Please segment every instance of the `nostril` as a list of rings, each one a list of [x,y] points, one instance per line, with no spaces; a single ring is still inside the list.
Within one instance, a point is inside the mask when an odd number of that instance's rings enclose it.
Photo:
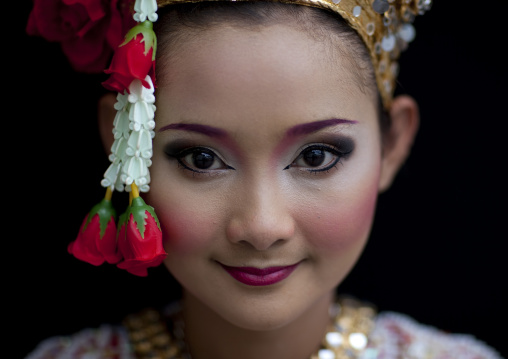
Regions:
[[[250,249],[259,250],[263,250],[276,248],[282,245],[287,241],[283,239],[278,239],[274,241],[270,241],[270,242],[266,244],[269,244],[267,248],[259,246],[259,243],[256,247],[252,242],[253,241],[246,240],[242,240],[237,243],[241,245],[249,248]]]
[[[244,245],[256,250],[267,250],[267,249],[281,246],[293,236],[292,224],[290,228],[279,222],[279,224],[271,226],[267,226],[261,223],[249,222],[237,220],[232,220],[228,226],[226,236],[230,242]]]
[[[280,246],[284,244],[287,241],[284,239],[279,239],[275,241],[271,246],[271,248],[275,248]]]

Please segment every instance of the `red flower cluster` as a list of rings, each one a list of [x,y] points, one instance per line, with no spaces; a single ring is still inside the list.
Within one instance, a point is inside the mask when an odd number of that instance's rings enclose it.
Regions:
[[[69,244],[68,251],[78,259],[97,266],[102,264],[106,261],[112,264],[117,264],[118,267],[138,276],[148,276],[147,268],[160,265],[166,256],[162,243],[162,233],[156,216],[152,207],[145,204],[141,197],[135,197],[126,212],[120,218],[118,232],[116,228],[114,212],[110,201],[106,199],[94,206],[83,222],[76,240]]]
[[[26,30],[28,34],[42,37],[49,41],[60,42],[64,53],[75,70],[88,73],[101,73],[106,67],[114,50],[122,42],[124,34],[136,24],[132,16],[130,7],[131,0],[34,0],[34,5],[29,17]]]
[[[28,21],[27,32],[31,35],[41,36],[50,41],[60,42],[64,52],[75,69],[84,72],[102,72],[113,54],[111,65],[105,72],[111,76],[103,84],[106,88],[123,94],[134,80],[138,80],[147,88],[152,87],[146,77],[150,75],[154,84],[155,55],[157,43],[152,22],[147,20],[136,25],[131,12],[131,0],[34,0],[34,6]],[[158,220],[152,207],[148,206],[139,196],[137,188],[133,183],[136,194],[126,212],[121,216],[118,231],[115,222],[116,215],[111,203],[111,189],[107,190],[106,198],[94,207],[86,217],[82,224],[76,240],[69,244],[68,251],[78,259],[98,266],[106,261],[139,276],[146,276],[148,267],[158,266],[167,255],[162,247],[162,234]]]

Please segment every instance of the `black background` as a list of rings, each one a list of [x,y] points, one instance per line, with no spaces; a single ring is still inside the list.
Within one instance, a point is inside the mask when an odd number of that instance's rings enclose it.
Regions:
[[[494,347],[504,356],[508,356],[508,238],[505,229],[507,211],[506,178],[507,111],[507,30],[506,26],[507,6],[505,1],[465,1],[439,0],[426,15],[416,20],[417,37],[402,57],[398,92],[413,95],[421,106],[421,125],[412,154],[389,191],[381,195],[370,242],[358,264],[340,288],[340,292],[352,294],[375,303],[379,309],[403,312],[422,322],[451,332],[470,333]],[[148,278],[135,277],[112,266],[95,267],[76,260],[66,252],[66,245],[73,240],[86,213],[104,195],[99,183],[108,164],[107,157],[101,146],[96,126],[96,103],[103,90],[100,83],[104,76],[73,73],[57,44],[23,34],[31,6],[28,0],[7,11],[12,18],[4,28],[3,38],[9,48],[2,51],[8,62],[4,63],[3,120],[4,165],[2,171],[4,186],[3,245],[4,288],[2,294],[6,301],[8,339],[3,346],[11,353],[9,358],[22,358],[41,340],[49,336],[73,333],[85,327],[95,327],[105,322],[116,323],[126,314],[149,305],[163,305],[176,296],[179,289],[163,267],[151,269]]]

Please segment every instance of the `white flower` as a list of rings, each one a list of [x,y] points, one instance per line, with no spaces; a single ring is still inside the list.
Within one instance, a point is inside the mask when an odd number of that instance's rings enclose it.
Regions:
[[[150,159],[152,155],[152,141],[151,137],[150,132],[144,129],[139,130],[141,131],[133,131],[130,136],[128,142],[128,147],[126,150],[126,155],[131,156],[142,157],[146,159]]]
[[[121,162],[125,160],[127,154],[126,152],[128,144],[127,138],[121,137],[120,138],[115,140],[112,146],[111,150],[112,152],[110,156],[110,161],[115,162],[113,161]]]
[[[147,183],[148,167],[144,159],[140,157],[133,156],[128,158],[125,163],[122,169],[122,180],[126,185],[130,185],[134,182],[138,185],[143,185]]]
[[[128,102],[133,103],[140,101],[142,101],[153,104],[155,102],[154,89],[153,83],[151,78],[148,74],[144,80],[149,84],[149,88],[144,87],[142,83],[139,79],[134,79],[129,86],[129,90],[130,94],[128,96]]]
[[[126,91],[125,92],[124,94],[120,93],[118,93],[116,98],[117,100],[118,101],[114,104],[114,108],[118,111],[119,111],[125,108],[125,107],[128,103],[128,95]]]
[[[113,124],[114,124],[113,134],[115,139],[118,139],[122,137],[128,139],[130,130],[129,129],[130,120],[129,117],[128,107],[125,107],[127,108],[117,111]]]
[[[135,13],[133,17],[135,21],[140,22],[144,22],[148,18],[151,22],[155,22],[157,20],[158,16],[156,12],[157,10],[157,5],[156,0],[136,0],[134,7]]]
[[[114,162],[109,166],[104,175],[104,177],[102,181],[101,180],[101,185],[104,187],[109,187],[114,185],[117,181],[118,176],[121,166],[122,165],[118,162]]]
[[[145,177],[146,181],[146,183],[142,185],[138,185],[138,188],[140,191],[145,193],[149,191],[150,187],[149,185],[150,181],[150,174],[149,171]],[[150,164],[148,164],[149,167],[151,163],[150,161]]]
[[[154,118],[156,107],[152,104],[155,102],[154,89],[150,76],[146,76],[145,81],[149,83],[150,88],[146,88],[142,85],[141,81],[137,79],[133,81],[129,87],[130,94],[128,100],[131,104],[129,108],[130,130],[138,131],[142,128],[148,130],[152,130],[155,126]]]

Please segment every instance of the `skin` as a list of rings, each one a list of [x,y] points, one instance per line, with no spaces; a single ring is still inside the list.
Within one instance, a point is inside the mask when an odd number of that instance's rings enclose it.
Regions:
[[[211,28],[206,34],[184,44],[177,57],[170,58],[161,84],[157,90],[157,124],[151,173],[152,183],[146,199],[155,209],[162,226],[165,248],[169,254],[164,263],[182,286],[186,337],[194,358],[307,358],[316,350],[328,322],[328,309],[336,288],[355,264],[365,245],[372,225],[378,192],[388,187],[408,153],[418,124],[416,104],[406,97],[395,100],[390,114],[394,123],[390,137],[390,146],[382,146],[374,97],[356,84],[348,61],[323,55],[327,44],[317,42],[293,27],[275,24],[255,31],[224,26]],[[231,266],[265,267],[299,264],[289,277],[273,285],[254,287],[238,282],[223,269],[220,263]],[[322,165],[314,167],[300,157],[307,146],[314,144],[333,148],[339,144],[340,153],[347,141],[354,144],[352,151],[326,171],[314,172],[337,160],[337,155],[328,151]],[[194,146],[204,147],[213,151],[217,158],[209,169],[197,168],[191,154],[175,159],[175,148],[184,149]],[[314,125],[329,119],[342,119],[325,126]],[[101,104],[107,108],[108,99]]]

